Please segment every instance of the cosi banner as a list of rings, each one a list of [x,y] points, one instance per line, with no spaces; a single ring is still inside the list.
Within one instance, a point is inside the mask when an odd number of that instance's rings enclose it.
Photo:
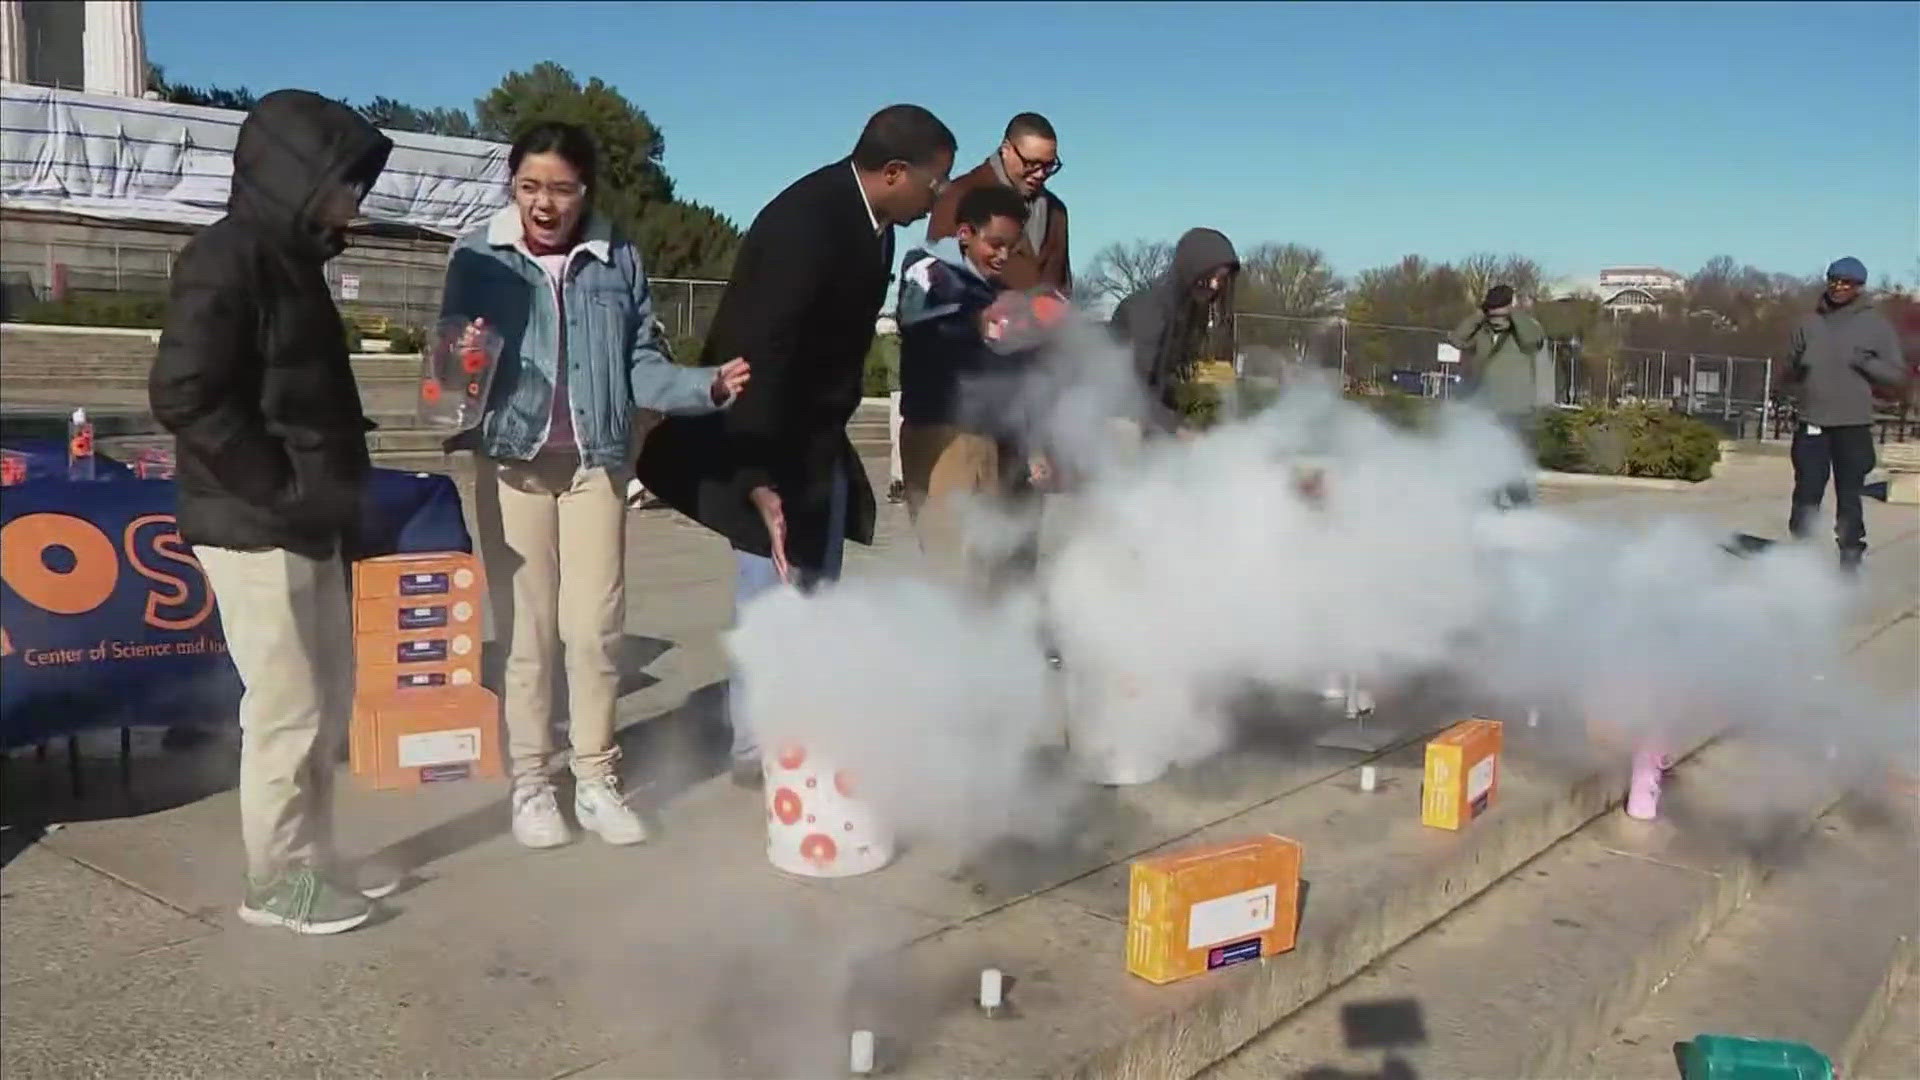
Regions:
[[[117,480],[91,483],[37,481],[7,488],[0,502],[0,690],[0,746],[13,747],[82,728],[125,724],[164,725],[181,721],[228,722],[235,715],[241,687],[224,645],[211,589],[174,523],[174,485],[168,481]]]
[[[172,481],[124,479],[90,482],[29,479],[0,495],[0,745],[12,747],[95,726],[231,723],[237,713],[241,685],[226,652],[213,594],[175,523],[175,487]],[[374,470],[364,492],[361,531],[346,545],[352,558],[427,551],[472,551],[457,488],[445,475]]]

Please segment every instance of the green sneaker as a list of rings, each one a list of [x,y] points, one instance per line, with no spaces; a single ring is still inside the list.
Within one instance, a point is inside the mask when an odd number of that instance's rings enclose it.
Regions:
[[[283,927],[304,935],[328,935],[350,930],[363,924],[372,916],[372,905],[361,895],[341,889],[312,869],[302,867],[287,870],[265,884],[249,882],[245,901],[237,912],[243,921],[256,926]]]

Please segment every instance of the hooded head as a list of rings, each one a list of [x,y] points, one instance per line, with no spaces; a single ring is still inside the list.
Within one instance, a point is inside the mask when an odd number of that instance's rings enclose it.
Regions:
[[[1171,280],[1176,289],[1183,292],[1193,290],[1196,295],[1201,286],[1206,285],[1210,294],[1215,295],[1224,290],[1240,267],[1236,251],[1228,238],[1215,229],[1195,228],[1187,231],[1177,243],[1172,260]],[[1226,273],[1218,288],[1214,287],[1215,278],[1223,269]]]
[[[340,198],[341,187],[367,192],[383,170],[393,145],[377,128],[346,105],[304,90],[279,90],[261,98],[243,122],[235,145],[229,211],[280,237],[298,252],[325,261],[345,248],[345,225],[327,205]]]

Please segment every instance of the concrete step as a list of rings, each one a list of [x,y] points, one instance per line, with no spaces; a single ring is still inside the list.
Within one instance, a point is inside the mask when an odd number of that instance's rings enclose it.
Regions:
[[[1827,814],[1798,858],[1783,866],[1654,993],[1643,1009],[1595,1049],[1586,1075],[1624,1080],[1661,1074],[1672,1065],[1674,1046],[1704,1032],[1805,1043],[1827,1055],[1842,1076],[1852,1076],[1867,1044],[1889,1021],[1889,1008],[1911,978],[1916,930],[1920,930],[1920,865],[1914,857],[1914,820],[1866,825],[1861,814]],[[1897,1075],[1920,1075],[1911,1067]]]
[[[1288,792],[1146,852],[1129,853],[1111,866],[974,920],[914,949],[917,962],[942,971],[985,956],[1017,955],[1035,979],[1046,979],[1029,1002],[1049,1005],[1046,1024],[1009,1027],[1000,1039],[984,1039],[970,1029],[977,1017],[943,1018],[915,1040],[924,1051],[902,1073],[909,1076],[1043,1076],[1152,1078],[1193,1076],[1316,1000],[1620,801],[1625,784],[1613,768],[1593,773],[1541,755],[1543,743],[1512,723],[1498,806],[1460,833],[1427,828],[1419,822],[1419,791],[1425,739],[1439,728],[1421,726],[1405,732],[1408,742],[1371,760],[1380,775],[1376,793],[1358,792],[1355,764],[1331,768]],[[1287,954],[1165,987],[1150,987],[1124,971],[1129,858],[1266,832],[1294,838],[1306,851],[1299,943]],[[1258,1067],[1236,1075],[1270,1077],[1284,1074]]]
[[[1905,987],[1890,1004],[1886,1023],[1869,1041],[1851,1075],[1854,1080],[1907,1080],[1920,1075],[1920,978],[1910,978]]]
[[[1783,789],[1792,764],[1774,752],[1738,741],[1713,744],[1676,770],[1659,822],[1642,823],[1611,813],[1551,847],[1507,878],[1203,1074],[1209,1080],[1250,1080],[1284,1076],[1411,1075],[1439,1077],[1563,1077],[1573,1075],[1594,1045],[1637,1010],[1657,983],[1746,898],[1767,871],[1758,837],[1714,820],[1719,808],[1736,806],[1756,776],[1783,776],[1779,799],[1797,837],[1832,797],[1814,784],[1794,794]],[[1641,1076],[1663,1073],[1657,1062]]]

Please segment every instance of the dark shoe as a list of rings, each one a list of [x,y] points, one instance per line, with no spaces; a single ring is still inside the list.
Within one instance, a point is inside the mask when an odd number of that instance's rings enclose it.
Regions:
[[[903,481],[892,481],[888,487],[887,498],[889,503],[897,504],[905,501],[905,489]]]
[[[731,766],[731,782],[736,786],[745,789],[760,789],[763,784],[763,772],[761,762],[756,758],[735,758]]]
[[[1842,549],[1839,554],[1839,564],[1842,571],[1848,574],[1858,574],[1865,554],[1864,549]]]

